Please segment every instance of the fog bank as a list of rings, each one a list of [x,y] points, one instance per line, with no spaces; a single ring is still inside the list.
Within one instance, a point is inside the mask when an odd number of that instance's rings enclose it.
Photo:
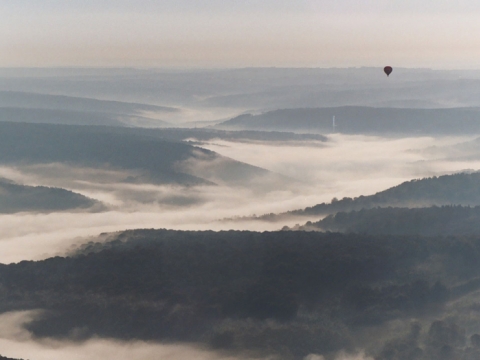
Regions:
[[[35,311],[17,312],[0,314],[0,346],[2,355],[10,357],[37,360],[129,360],[155,360],[159,359],[174,360],[194,359],[203,360],[248,360],[248,358],[231,356],[206,350],[194,345],[167,344],[139,341],[123,342],[110,339],[92,339],[84,342],[62,341],[50,339],[35,339],[28,331],[23,328],[23,324],[30,322],[42,313]]]
[[[73,245],[87,241],[88,237],[107,232],[138,228],[165,228],[183,230],[279,230],[283,225],[294,226],[295,220],[284,223],[267,223],[259,221],[218,221],[221,219],[281,212],[302,208],[329,201],[334,197],[340,198],[372,194],[411,179],[470,169],[480,169],[480,163],[476,161],[437,160],[424,153],[412,151],[434,145],[451,144],[464,139],[444,138],[437,139],[428,137],[399,139],[357,136],[334,135],[324,147],[268,145],[219,141],[209,143],[206,147],[223,155],[261,167],[294,180],[294,186],[279,188],[263,186],[240,187],[214,186],[187,187],[146,184],[118,183],[126,174],[109,170],[75,169],[57,165],[7,168],[0,168],[0,175],[28,185],[52,185],[62,187],[102,201],[110,208],[104,213],[57,213],[47,214],[25,213],[0,216],[0,262],[7,263],[30,259],[40,259],[59,254],[63,254]],[[215,180],[215,174],[211,174],[211,180]]]

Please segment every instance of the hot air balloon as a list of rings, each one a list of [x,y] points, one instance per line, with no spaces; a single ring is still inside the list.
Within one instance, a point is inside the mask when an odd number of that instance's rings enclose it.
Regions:
[[[388,66],[384,67],[384,72],[386,73],[387,77],[391,74],[393,70],[391,66]]]

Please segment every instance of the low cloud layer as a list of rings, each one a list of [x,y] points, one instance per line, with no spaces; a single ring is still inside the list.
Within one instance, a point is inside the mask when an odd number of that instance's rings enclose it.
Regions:
[[[334,360],[374,360],[373,358],[369,357],[368,357],[362,352],[361,352],[357,354],[350,354],[343,352],[342,352],[336,356]],[[315,354],[311,354],[304,358],[304,360],[325,360],[325,356]]]
[[[121,341],[110,339],[93,338],[82,342],[45,338],[39,339],[35,337],[23,327],[43,314],[42,311],[23,311],[0,314],[0,343],[1,355],[10,357],[37,360],[132,360],[182,360],[187,359],[210,360],[277,360],[276,356],[258,357],[251,357],[247,355],[237,355],[209,350],[195,344],[168,344],[140,341]],[[367,356],[362,352],[355,353],[339,352],[333,360],[375,360]],[[315,354],[310,354],[303,360],[327,360],[323,355]]]
[[[136,228],[167,228],[185,230],[213,230],[245,229],[262,231],[279,229],[282,225],[294,225],[294,223],[281,224],[245,221],[219,222],[220,219],[287,211],[329,201],[334,197],[368,195],[395,185],[407,180],[470,168],[480,168],[480,164],[450,161],[432,162],[427,156],[410,151],[434,145],[453,143],[460,140],[426,138],[392,139],[370,137],[334,135],[326,147],[279,146],[222,142],[211,143],[208,147],[228,157],[270,170],[275,173],[295,180],[295,186],[277,188],[264,186],[260,191],[257,187],[232,188],[224,186],[182,187],[157,185],[117,183],[128,174],[107,170],[73,169],[60,165],[8,168],[0,168],[0,175],[28,185],[46,185],[63,187],[102,201],[108,205],[110,210],[102,213],[64,213],[42,214],[26,213],[0,216],[0,225],[3,231],[0,235],[0,262],[14,262],[26,259],[39,259],[66,252],[71,245],[86,241],[89,236],[96,236],[101,233]],[[210,179],[215,180],[214,173]]]
[[[480,167],[478,162],[433,161],[427,156],[410,150],[457,142],[462,139],[451,139],[418,138],[402,139],[334,135],[325,147],[276,146],[256,144],[217,142],[210,144],[209,148],[237,160],[268,169],[277,174],[293,179],[295,185],[285,188],[245,186],[241,187],[216,186],[184,187],[144,184],[118,183],[129,174],[110,170],[74,169],[59,165],[7,168],[0,168],[0,175],[28,185],[46,185],[63,187],[102,201],[109,206],[109,211],[101,213],[60,213],[44,214],[26,213],[0,216],[0,262],[7,263],[30,259],[39,259],[66,252],[73,245],[88,241],[89,237],[105,232],[137,228],[165,228],[185,230],[277,230],[284,225],[295,226],[295,221],[283,223],[266,223],[258,221],[217,221],[221,219],[287,211],[329,201],[334,197],[340,198],[371,194],[411,179]]]
[[[48,339],[36,339],[22,326],[31,321],[42,313],[37,311],[25,311],[19,312],[7,313],[0,315],[0,354],[7,357],[37,360],[133,360],[182,360],[187,359],[210,360],[248,360],[248,358],[238,357],[206,350],[194,345],[163,344],[139,341],[123,342],[107,339],[92,339],[81,343]]]
[[[74,169],[55,164],[39,167],[0,168],[0,175],[28,185],[53,185],[66,188],[103,201],[109,205],[109,210],[102,213],[59,213],[45,214],[25,213],[0,216],[0,264],[30,259],[37,260],[68,253],[82,244],[97,240],[100,233],[139,228],[164,228],[188,230],[214,230],[243,229],[263,231],[274,230],[293,223],[269,223],[258,221],[219,221],[219,219],[285,211],[305,207],[337,197],[367,195],[398,184],[407,180],[467,169],[480,169],[480,163],[472,161],[437,160],[427,154],[410,150],[458,142],[464,139],[445,138],[441,139],[427,138],[398,139],[334,135],[325,147],[278,146],[223,142],[211,143],[209,148],[229,157],[267,169],[275,173],[295,180],[298,185],[282,189],[266,188],[261,191],[257,188],[218,186],[184,187],[147,184],[118,183],[129,174],[108,170]],[[120,342],[109,339],[92,339],[79,343],[35,338],[21,326],[42,313],[36,312],[19,312],[0,315],[0,355],[35,360],[119,360],[193,359],[208,360],[245,360],[249,358],[205,350],[194,345],[164,344],[137,341]],[[362,352],[338,353],[333,360],[373,360]],[[310,354],[304,360],[331,360],[323,354]],[[197,167],[203,164],[190,164]]]

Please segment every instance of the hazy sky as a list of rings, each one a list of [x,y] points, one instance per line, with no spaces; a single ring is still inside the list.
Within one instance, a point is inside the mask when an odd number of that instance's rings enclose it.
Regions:
[[[473,0],[289,0],[26,0],[0,0],[0,66],[154,66],[183,67],[304,66],[380,66],[388,63],[394,66],[445,68],[480,68],[480,2]]]

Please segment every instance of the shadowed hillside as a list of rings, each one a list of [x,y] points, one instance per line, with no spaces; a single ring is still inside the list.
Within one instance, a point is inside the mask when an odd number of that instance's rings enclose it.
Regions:
[[[336,132],[350,134],[427,135],[452,135],[480,133],[480,108],[422,109],[381,108],[350,106],[343,107],[321,108],[287,109],[277,110],[257,115],[244,114],[215,126],[218,128],[244,130],[260,130],[293,131],[301,132],[310,131],[325,133]],[[335,115],[335,130],[332,121]]]
[[[261,356],[275,355],[280,359],[301,359],[312,353],[328,355],[343,350],[364,349],[377,359],[391,359],[388,351],[415,352],[422,355],[416,359],[435,360],[449,346],[452,354],[441,358],[455,360],[476,350],[476,328],[468,324],[480,319],[478,313],[472,311],[480,284],[480,272],[477,262],[480,246],[478,237],[435,238],[329,234],[313,232],[187,232],[160,230],[136,230],[110,235],[107,243],[89,243],[69,257],[57,257],[38,262],[28,261],[0,266],[0,311],[46,309],[45,315],[26,326],[38,336],[83,339],[93,336],[133,339],[198,342],[233,353],[249,352]],[[388,327],[393,320],[397,327]],[[445,332],[452,336],[441,336]]]
[[[159,127],[169,125],[164,121],[148,118],[143,115],[149,113],[166,114],[180,111],[174,108],[135,103],[91,99],[89,98],[10,91],[0,91],[0,121],[58,124],[123,126],[127,125],[154,126]]]
[[[0,107],[0,121],[8,122],[27,123],[54,124],[77,125],[90,125],[113,126],[126,126],[135,123],[147,123],[155,123],[156,126],[167,126],[168,123],[158,120],[149,119],[141,116],[124,114],[115,114],[96,112],[75,111],[69,110],[47,109],[15,108],[9,107]]]
[[[330,215],[318,222],[309,222],[303,226],[294,229],[300,230],[316,230],[355,233],[381,234],[412,235],[416,234],[433,236],[434,235],[453,235],[480,234],[480,207],[443,206],[439,207],[434,206],[427,208],[395,208],[389,207],[385,208],[363,209],[358,211],[346,212],[339,212],[334,215]]]
[[[179,110],[174,108],[144,104],[115,101],[100,100],[88,98],[56,95],[34,93],[28,92],[0,91],[0,108],[6,107],[30,109],[61,110],[79,112],[90,112],[99,113],[140,115],[144,112],[174,112]]]
[[[473,206],[480,205],[480,172],[463,173],[420,179],[411,180],[373,195],[363,196],[352,198],[346,197],[340,200],[335,198],[329,203],[323,203],[319,204],[299,210],[295,210],[279,214],[268,214],[255,218],[266,221],[278,221],[290,216],[319,216],[364,209],[369,209],[379,207],[418,207],[450,205],[458,205]]]
[[[73,126],[0,122],[0,163],[8,165],[23,164],[38,164],[61,163],[66,165],[108,169],[120,169],[132,171],[132,176],[124,180],[131,182],[149,182],[191,185],[200,184],[211,184],[217,180],[230,184],[246,185],[250,180],[270,175],[268,171],[221,156],[211,151],[196,147],[183,142],[171,141],[151,136],[145,131],[140,134],[133,130],[103,127]],[[206,181],[203,177],[210,177]]]
[[[81,210],[100,211],[104,209],[103,205],[97,201],[76,193],[64,189],[40,186],[28,186],[16,184],[4,178],[0,178],[0,213],[4,214],[22,212],[49,212],[73,210]]]

